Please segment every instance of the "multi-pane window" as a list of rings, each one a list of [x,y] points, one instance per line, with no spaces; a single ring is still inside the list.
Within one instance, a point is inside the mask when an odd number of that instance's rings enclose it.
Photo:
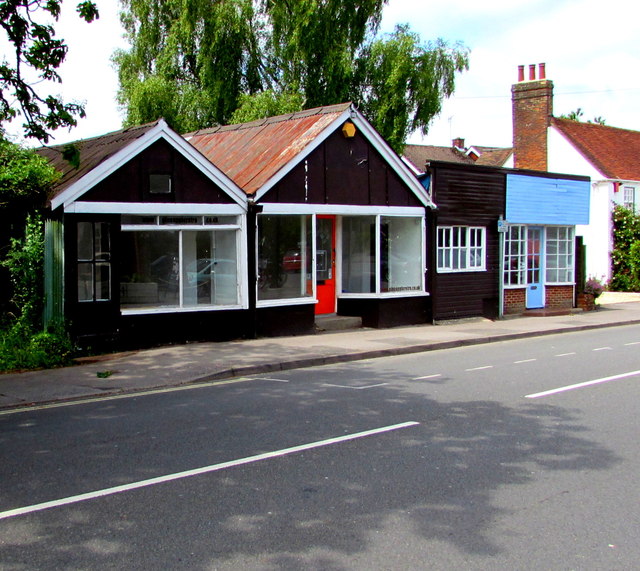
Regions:
[[[571,227],[547,227],[546,232],[546,282],[551,283],[572,283],[574,280],[574,229]]]
[[[477,271],[485,269],[485,228],[481,227],[451,226],[438,227],[437,236],[437,267],[439,272]]]
[[[525,226],[519,225],[510,225],[505,235],[504,260],[504,286],[520,285],[524,285],[526,277],[526,257],[527,247]]]
[[[625,208],[634,211],[635,207],[635,188],[631,186],[624,186],[623,189],[624,194],[623,198],[624,202],[623,203]]]
[[[111,259],[110,226],[108,222],[78,222],[77,227],[77,297],[79,302],[109,301],[111,297]]]

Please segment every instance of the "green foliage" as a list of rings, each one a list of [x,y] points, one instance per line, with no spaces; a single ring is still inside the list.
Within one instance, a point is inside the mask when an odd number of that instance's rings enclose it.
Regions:
[[[12,295],[11,300],[15,308],[15,315],[27,329],[34,330],[40,329],[42,324],[44,269],[44,232],[42,220],[39,215],[29,215],[27,219],[24,239],[13,238],[6,257],[0,264],[9,270],[12,289]]]
[[[62,39],[56,38],[54,27],[48,23],[35,20],[36,16],[51,17],[56,21],[59,17],[62,0],[17,0],[0,2],[0,22],[12,47],[5,51],[0,64],[0,125],[11,121],[19,115],[23,116],[24,135],[47,143],[50,137],[50,131],[60,127],[68,127],[77,125],[77,117],[85,117],[83,106],[76,103],[65,103],[61,97],[42,93],[41,88],[36,89],[39,83],[52,81],[60,83],[61,79],[57,71],[66,58],[67,46]],[[80,17],[89,23],[99,17],[94,1],[85,0],[77,3],[77,11]],[[38,77],[32,81],[25,79],[32,71]]]
[[[462,46],[450,47],[440,40],[432,44],[421,45],[419,36],[409,30],[408,26],[398,26],[389,37],[376,40],[365,49],[358,60],[358,72],[352,99],[394,149],[400,153],[409,133],[418,129],[425,135],[433,118],[440,113],[443,98],[451,96],[455,86],[455,73],[468,69],[468,53]]]
[[[582,108],[578,107],[576,110],[572,111],[567,114],[560,115],[560,118],[581,122],[584,115]],[[606,120],[601,116],[595,116],[592,120],[588,120],[587,123],[593,123],[602,125],[606,125]]]
[[[45,158],[40,156],[32,150],[26,149],[0,138],[0,214],[7,209],[26,211],[43,206],[49,191],[60,175],[54,168],[50,166]]]
[[[304,97],[301,93],[277,93],[273,90],[267,90],[253,95],[245,94],[240,96],[239,106],[231,116],[230,123],[234,124],[248,122],[271,116],[281,115],[295,112],[303,109]]]
[[[376,37],[385,0],[358,2],[351,0],[297,0],[293,2],[270,0],[255,2],[251,0],[124,0],[121,16],[132,49],[115,53],[114,59],[119,71],[119,101],[126,112],[125,125],[146,123],[164,117],[179,133],[231,122],[242,122],[313,107],[353,101],[396,150],[400,151],[409,132],[416,129],[426,131],[434,116],[440,112],[442,99],[453,94],[455,74],[468,68],[468,50],[460,45],[451,47],[442,41],[426,44],[406,26],[398,27],[392,35]]]
[[[12,239],[8,254],[0,264],[9,270],[12,292],[11,300],[15,310],[4,317],[4,325],[0,329],[0,370],[26,369],[61,366],[69,363],[75,349],[63,326],[56,326],[47,331],[42,331],[43,289],[44,235],[42,219],[37,215],[31,215],[27,217],[24,239]]]
[[[22,320],[18,320],[4,330],[0,329],[0,371],[20,370],[25,369],[48,368],[68,365],[71,361],[75,348],[63,327],[55,328],[50,331],[41,331],[34,333],[32,329],[26,326]]]
[[[628,209],[621,206],[615,206],[613,213],[613,250],[611,255],[612,265],[612,278],[609,284],[609,288],[614,291],[640,291],[640,244],[640,216]]]

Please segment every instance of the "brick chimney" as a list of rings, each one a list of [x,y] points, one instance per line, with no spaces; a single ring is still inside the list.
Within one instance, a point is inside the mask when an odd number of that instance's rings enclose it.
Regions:
[[[463,138],[456,138],[452,140],[452,147],[462,150],[466,149],[465,148],[465,139]]]
[[[553,112],[553,82],[546,79],[545,63],[538,64],[538,73],[536,78],[536,65],[529,65],[529,78],[525,81],[525,65],[518,66],[518,82],[512,86],[513,148],[514,146],[514,167],[519,168],[547,171],[547,131]]]

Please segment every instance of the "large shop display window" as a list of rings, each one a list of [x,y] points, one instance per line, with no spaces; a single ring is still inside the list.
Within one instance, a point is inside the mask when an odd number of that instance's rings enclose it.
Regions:
[[[534,259],[541,257],[544,259],[544,275],[545,283],[552,284],[573,284],[575,259],[574,254],[574,228],[565,226],[547,227],[541,230],[529,228],[523,225],[511,225],[505,235],[504,250],[504,286],[523,286],[533,281],[531,273]],[[541,233],[542,239],[542,244],[540,238],[535,232]]]
[[[422,219],[418,217],[366,216],[345,216],[342,220],[342,294],[370,294],[377,293],[386,294],[423,291],[423,232]]]
[[[240,301],[239,297],[238,244],[239,226],[235,216],[219,217],[198,216],[188,217],[145,217],[133,216],[124,218],[122,229],[122,254],[120,296],[122,309],[187,309],[238,305]]]
[[[257,295],[259,301],[304,298],[309,298],[313,295],[312,278],[312,217],[308,215],[260,215],[258,219],[258,290]]]

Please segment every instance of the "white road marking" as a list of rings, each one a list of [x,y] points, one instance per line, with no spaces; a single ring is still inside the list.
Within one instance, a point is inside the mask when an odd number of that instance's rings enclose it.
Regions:
[[[180,391],[185,391],[210,387],[241,383],[252,381],[260,380],[260,377],[240,377],[226,380],[220,380],[169,387],[146,390],[121,394],[89,397],[76,400],[57,402],[33,406],[26,405],[14,408],[10,408],[5,410],[0,410],[0,416],[43,410],[57,408],[67,407],[85,404],[97,403],[114,400],[128,399],[137,397],[168,393]]]
[[[284,383],[289,383],[290,381],[286,379],[281,379],[265,377],[258,377],[259,380]]]
[[[428,375],[414,378],[411,380],[423,380],[428,379],[441,377],[443,375],[441,374],[431,374],[433,375]]]
[[[592,349],[592,351],[597,351],[612,350],[612,348],[607,346],[603,347],[601,347]]]
[[[323,386],[338,388],[342,388],[356,390],[362,390],[379,387],[388,385],[388,383],[381,383],[372,385],[362,386],[357,386],[341,385],[325,383]]]
[[[567,356],[576,355],[576,352],[567,352],[569,353],[557,354],[556,353],[555,357],[562,357]]]
[[[525,398],[534,399],[572,390],[586,387],[611,381],[618,380],[635,376],[640,375],[640,370],[630,372],[611,376],[566,386],[537,393],[525,395]]]
[[[488,369],[493,368],[493,365],[486,365],[488,366],[483,366],[472,368],[465,369],[465,371],[469,372],[470,371],[474,371]]]
[[[410,421],[397,424],[305,444],[213,465],[158,477],[59,499],[5,511],[0,513],[0,520],[81,502],[133,490],[199,475],[204,474],[284,456],[300,452],[367,437],[419,425],[419,422]]]
[[[528,359],[516,361],[515,360],[514,364],[519,364],[524,363],[533,362],[537,360],[536,358],[530,358],[532,359]]]
[[[628,346],[639,345],[640,343],[640,341],[636,342],[632,342],[626,343],[623,345]]]

